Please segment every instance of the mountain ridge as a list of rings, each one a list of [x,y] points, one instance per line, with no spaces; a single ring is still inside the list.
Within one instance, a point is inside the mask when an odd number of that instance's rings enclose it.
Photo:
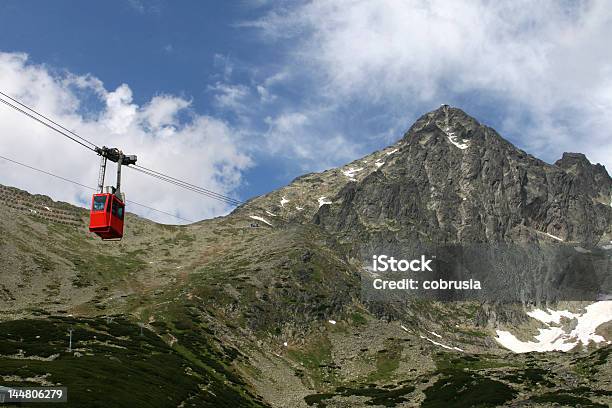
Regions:
[[[499,208],[504,200],[521,209],[509,225],[503,226],[503,233],[498,233],[496,226],[479,227],[476,231],[458,235],[459,225],[454,225],[456,239],[501,239],[513,228],[525,223],[536,231],[588,245],[595,245],[606,240],[612,233],[607,227],[612,219],[612,181],[604,166],[582,160],[578,174],[567,164],[568,153],[554,164],[545,163],[508,142],[493,129],[480,123],[459,109],[444,105],[421,116],[398,142],[382,150],[363,157],[341,167],[299,177],[281,189],[253,199],[237,209],[235,213],[259,211],[255,216],[265,218],[273,225],[276,216],[283,215],[290,221],[310,222],[312,216],[320,220],[325,214],[317,215],[321,207],[339,205],[352,193],[344,190],[354,190],[353,183],[360,185],[369,177],[377,183],[378,173],[387,174],[391,164],[400,160],[403,167],[394,171],[397,177],[410,177],[410,172],[417,174],[412,179],[418,184],[417,176],[428,182],[414,190],[421,195],[427,194],[427,188],[443,190],[444,200],[460,206],[474,193],[478,204],[489,207],[486,213],[467,214],[467,224],[471,224],[474,217],[481,217],[480,223],[491,223],[500,218],[502,212],[512,212],[512,208]],[[455,182],[460,188],[451,192],[446,184],[454,182],[451,170],[460,176]],[[440,200],[431,202],[423,202],[421,207],[441,205]],[[471,185],[475,180],[481,183],[480,191],[474,191]],[[444,218],[449,214],[434,214],[436,218]],[[378,195],[373,191],[368,191],[369,195]],[[426,164],[417,167],[414,162]],[[511,194],[505,190],[517,189]],[[495,198],[497,202],[491,202],[490,197]],[[491,189],[483,183],[492,184]],[[390,191],[397,187],[388,186]]]

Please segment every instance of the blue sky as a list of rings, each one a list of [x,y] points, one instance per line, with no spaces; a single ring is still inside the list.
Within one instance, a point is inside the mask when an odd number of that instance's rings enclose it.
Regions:
[[[205,90],[209,82],[222,73],[222,67],[217,66],[216,55],[237,55],[257,60],[259,55],[249,51],[250,40],[231,25],[249,16],[254,10],[229,2],[187,2],[180,6],[169,6],[162,2],[140,8],[127,1],[111,1],[80,7],[76,1],[59,0],[52,2],[36,2],[8,1],[1,4],[0,20],[3,27],[1,43],[4,51],[27,51],[34,61],[81,74],[92,73],[103,80],[110,89],[128,82],[134,93],[135,102],[144,102],[159,93],[175,93],[193,96],[198,109],[207,109]]]
[[[446,103],[462,108],[522,148],[551,163],[565,151],[583,151],[593,161],[612,166],[612,118],[612,57],[605,40],[612,37],[612,6],[606,1],[563,2],[471,1],[301,1],[108,1],[99,3],[58,0],[51,2],[6,0],[0,6],[0,87],[101,143],[130,147],[149,166],[242,199],[267,192],[306,172],[337,166],[395,142],[419,115]],[[0,128],[5,135],[0,146],[5,154],[27,155],[62,175],[77,175],[80,181],[94,183],[97,160],[67,146],[66,154],[76,155],[71,168],[47,157],[39,146],[45,142],[43,132],[23,123],[25,119],[0,110]],[[226,213],[230,209],[163,185],[154,187],[164,198],[151,192],[150,181],[132,178],[134,197],[193,220]],[[49,184],[7,167],[1,167],[0,183],[11,184],[71,202],[85,203],[87,195],[79,190]]]

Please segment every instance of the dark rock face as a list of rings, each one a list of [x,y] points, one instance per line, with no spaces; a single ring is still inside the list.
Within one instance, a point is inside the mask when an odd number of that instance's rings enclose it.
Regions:
[[[554,163],[555,165],[562,168],[568,173],[574,176],[574,182],[572,185],[575,194],[585,195],[592,198],[596,202],[605,203],[609,203],[612,198],[612,179],[608,174],[604,166],[600,164],[591,164],[583,153],[564,153],[561,159]]]
[[[612,180],[603,166],[590,164],[584,155],[567,153],[554,165],[550,165],[520,150],[504,139],[494,130],[479,123],[461,110],[445,105],[419,118],[405,135],[400,149],[379,169],[360,182],[347,184],[333,201],[338,204],[322,206],[314,220],[330,232],[338,233],[346,240],[374,246],[393,241],[422,240],[441,243],[508,242],[534,242],[553,239],[550,234],[564,241],[595,246],[610,229],[612,214],[610,203]]]

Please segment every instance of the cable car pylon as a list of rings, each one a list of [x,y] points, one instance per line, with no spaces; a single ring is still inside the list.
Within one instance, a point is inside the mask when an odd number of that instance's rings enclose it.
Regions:
[[[96,147],[95,150],[101,157],[100,167],[98,181],[98,192],[93,195],[90,216],[90,221],[89,230],[99,236],[104,240],[119,240],[123,237],[123,233],[125,210],[125,197],[121,190],[121,171],[122,165],[132,165],[136,163],[137,159],[137,155],[125,155],[122,151],[117,148],[104,147]],[[116,186],[107,186],[105,192],[105,180],[106,166],[108,160],[117,163],[117,171]]]

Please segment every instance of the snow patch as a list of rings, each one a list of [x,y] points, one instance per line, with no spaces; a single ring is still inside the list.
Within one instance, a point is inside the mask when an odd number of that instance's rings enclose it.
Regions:
[[[250,218],[263,222],[268,225],[272,227],[273,225],[265,219],[263,217],[251,215]]]
[[[561,242],[563,242],[563,239],[557,236],[547,233],[544,234],[546,235]]]
[[[46,206],[44,207],[47,211],[52,212],[51,208],[50,208]]]
[[[328,321],[330,324],[335,325],[337,322],[334,320],[330,320],[332,319],[328,320]]]
[[[299,211],[301,211],[305,209],[302,207],[296,206],[295,209]]]
[[[397,152],[398,150],[397,148],[391,151],[386,153],[387,156],[391,155]]]
[[[497,330],[495,340],[504,347],[516,353],[537,352],[546,352],[558,350],[567,352],[575,346],[575,343],[567,343],[563,337],[564,331],[560,328],[555,327],[547,329],[539,329],[539,334],[535,336],[536,342],[530,341],[524,342],[517,339],[514,335],[507,331]]]
[[[527,315],[531,317],[544,323],[554,323],[559,324],[563,316],[569,319],[573,319],[580,316],[566,310],[557,311],[549,309],[548,308],[546,312],[540,309],[534,309],[533,311],[527,312]]]
[[[329,200],[328,201],[326,196],[322,196],[318,198],[318,200],[319,208],[323,206],[324,205],[329,205],[333,203]]]
[[[573,313],[566,310],[556,311],[551,310],[545,311],[536,309],[526,314],[542,322],[548,327],[539,330],[539,334],[533,338],[537,341],[521,341],[508,331],[497,330],[495,340],[504,347],[516,353],[558,351],[566,352],[581,344],[587,346],[590,342],[611,344],[611,342],[599,335],[595,334],[596,329],[601,325],[612,320],[612,301],[600,301],[587,306],[584,313]],[[562,316],[577,321],[574,329],[568,333],[561,327],[550,326],[550,323],[560,324]]]
[[[429,333],[439,338],[442,338],[442,336],[433,331],[430,331]]]
[[[280,201],[281,207],[284,207],[285,204],[290,202],[291,201],[287,199],[283,196]]]
[[[354,177],[356,173],[361,171],[364,169],[362,168],[352,168],[352,167],[347,170],[342,170],[342,173],[346,176],[352,181],[356,181]]]
[[[421,335],[420,337],[423,339],[427,340],[433,344],[434,344],[449,350],[453,350],[462,352],[465,351],[457,347],[452,346],[448,346],[446,345],[433,340]]]
[[[267,211],[266,210],[266,214],[270,215],[269,216],[275,217],[278,215],[271,213],[273,212]]]
[[[454,132],[452,132],[450,128],[446,127],[443,131],[447,136],[449,141],[454,145],[460,149],[463,150],[467,149],[469,146],[469,140],[463,139],[460,141],[458,140],[458,136],[456,136]]]
[[[385,164],[384,161],[377,160],[375,163],[376,167],[379,168]]]
[[[576,328],[569,334],[574,337],[577,337],[580,342],[587,345],[590,340],[598,343],[607,341],[602,336],[594,334],[594,333],[599,326],[607,322],[612,320],[612,301],[603,301],[601,302],[597,302],[586,307],[586,313],[579,317]],[[607,344],[611,344],[608,340]]]
[[[400,326],[404,331],[409,332],[409,331],[404,325],[400,325]]]

